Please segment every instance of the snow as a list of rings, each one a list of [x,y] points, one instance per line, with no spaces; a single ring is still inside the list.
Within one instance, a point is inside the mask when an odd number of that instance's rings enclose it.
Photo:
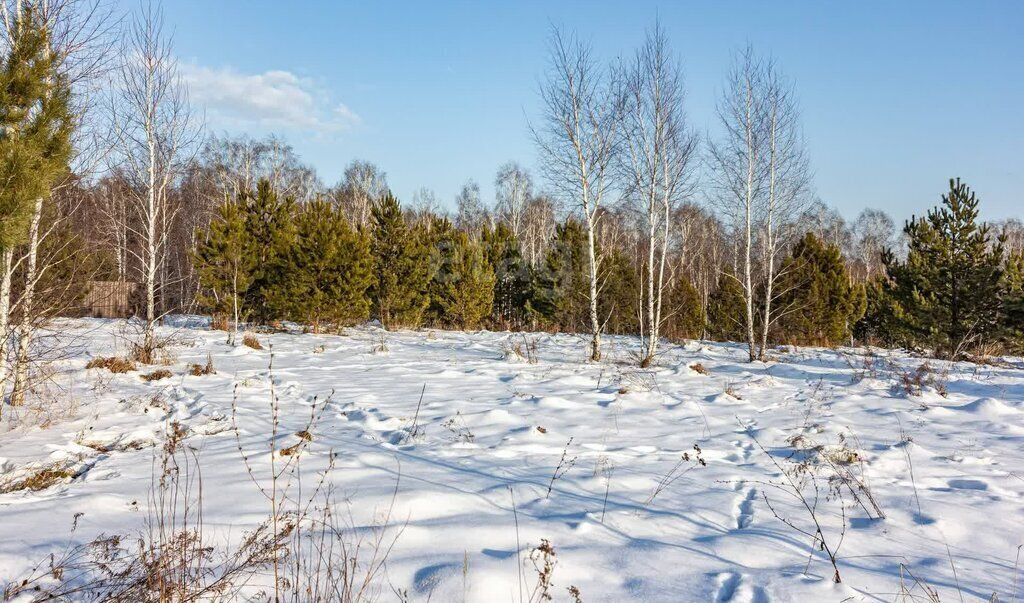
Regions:
[[[84,366],[91,357],[125,353],[119,322],[84,319],[58,325],[78,340],[55,365],[52,379],[64,412],[40,426],[21,408],[15,421],[8,406],[0,435],[0,490],[43,466],[63,467],[75,476],[43,490],[0,493],[0,576],[19,577],[50,553],[103,534],[131,534],[144,528],[153,467],[170,420],[184,424],[202,465],[207,539],[225,545],[267,517],[268,505],[245,469],[232,426],[233,402],[242,445],[258,478],[269,470],[265,453],[272,426],[268,400],[271,382],[280,400],[282,445],[291,445],[309,420],[311,404],[329,399],[301,464],[307,482],[335,456],[330,482],[353,527],[379,526],[388,511],[395,543],[387,559],[384,594],[407,588],[412,600],[520,601],[520,573],[527,597],[537,582],[529,552],[545,538],[555,547],[554,600],[570,600],[566,587],[576,585],[585,601],[891,601],[901,588],[901,565],[936,589],[942,600],[1008,598],[1021,590],[1015,561],[1024,532],[1024,362],[1011,358],[995,366],[929,361],[948,393],[927,385],[917,397],[896,388],[900,371],[913,372],[923,361],[899,352],[780,348],[769,363],[746,363],[744,349],[727,344],[668,345],[653,369],[635,369],[636,339],[611,336],[605,362],[588,364],[585,336],[431,331],[387,333],[381,352],[381,329],[368,324],[339,336],[292,333],[260,334],[265,350],[228,347],[223,332],[209,331],[198,320],[176,317],[161,333],[174,336],[172,378],[148,383],[136,372],[116,375]],[[842,583],[834,585],[828,557],[771,511],[812,532],[798,499],[776,486],[793,461],[812,457],[815,443],[831,459],[850,453],[857,462],[843,467],[862,477],[886,518],[874,520],[846,489],[840,501],[823,480],[817,510],[832,546],[847,523],[838,557]],[[537,363],[529,363],[508,350],[524,341],[536,341]],[[188,363],[204,364],[211,354],[217,375],[189,376]],[[545,494],[562,456],[564,473]],[[827,481],[829,468],[819,462],[815,475]],[[707,376],[689,367],[701,363]]]

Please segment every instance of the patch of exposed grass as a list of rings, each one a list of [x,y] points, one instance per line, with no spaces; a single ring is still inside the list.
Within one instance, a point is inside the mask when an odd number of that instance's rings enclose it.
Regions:
[[[169,370],[165,369],[159,369],[150,373],[140,376],[145,381],[150,382],[172,377],[173,373]]]
[[[125,373],[136,370],[136,366],[133,361],[122,357],[95,357],[86,366],[87,369],[100,368],[106,369],[113,373]]]

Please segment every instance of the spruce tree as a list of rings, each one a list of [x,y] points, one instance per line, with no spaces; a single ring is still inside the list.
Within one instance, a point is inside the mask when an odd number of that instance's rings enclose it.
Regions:
[[[495,275],[495,280],[493,310],[491,315],[494,322],[507,328],[520,329],[524,327],[528,318],[527,308],[530,301],[532,273],[529,265],[523,257],[517,241],[505,223],[500,223],[493,229],[484,226],[481,239],[484,246],[487,260],[493,268]]]
[[[958,179],[951,179],[949,193],[942,196],[942,203],[923,218],[909,220],[904,229],[909,245],[907,259],[901,263],[889,249],[883,256],[898,319],[909,336],[909,344],[929,347],[951,358],[963,357],[973,345],[997,335],[1002,302],[1003,247],[1000,239],[992,243],[988,226],[977,222],[978,200],[973,192]]]
[[[727,268],[719,277],[716,289],[709,297],[707,315],[708,324],[707,329],[709,335],[712,339],[720,341],[743,341],[746,336],[746,307],[744,294],[740,283],[731,268]]]
[[[239,322],[245,320],[249,309],[245,302],[257,264],[255,244],[252,234],[247,228],[248,223],[245,208],[238,200],[226,199],[217,209],[217,214],[200,237],[194,255],[195,268],[198,276],[200,288],[199,302],[216,315],[232,316],[232,329],[229,333],[228,344],[236,345]]]
[[[778,304],[781,314],[777,339],[799,345],[833,346],[850,338],[853,326],[864,314],[866,301],[863,286],[851,284],[839,247],[825,243],[809,231],[794,247],[790,255],[784,262],[780,271],[781,278],[776,289],[781,293]]]
[[[494,296],[495,277],[493,269],[487,261],[481,244],[470,240],[465,233],[456,232],[452,240],[451,260],[446,267],[447,271],[438,294],[438,300],[446,320],[465,330],[476,328],[481,319],[491,313]]]
[[[372,279],[372,261],[369,249],[369,239],[365,234],[350,227],[341,210],[323,199],[317,199],[302,206],[297,213],[295,222],[296,240],[283,255],[282,262],[286,276],[271,293],[271,306],[281,309],[285,317],[309,326],[318,334],[327,324],[336,328],[367,319],[369,315],[369,300],[366,294]]]
[[[386,328],[419,326],[429,302],[428,286],[431,275],[429,249],[427,245],[428,232],[422,227],[409,229],[405,222],[401,206],[397,199],[389,192],[376,203],[372,209],[373,231],[371,241],[374,277],[370,295],[373,305],[373,313]]]

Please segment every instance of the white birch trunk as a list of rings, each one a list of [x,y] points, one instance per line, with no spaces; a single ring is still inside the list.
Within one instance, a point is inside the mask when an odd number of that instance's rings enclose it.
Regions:
[[[25,289],[22,295],[22,317],[18,327],[18,347],[14,370],[15,376],[9,403],[13,406],[20,406],[24,404],[28,383],[28,367],[30,359],[30,349],[34,328],[32,322],[35,317],[35,289],[38,257],[39,231],[43,205],[43,198],[38,198],[35,202],[34,210],[30,225],[28,248],[25,277]]]

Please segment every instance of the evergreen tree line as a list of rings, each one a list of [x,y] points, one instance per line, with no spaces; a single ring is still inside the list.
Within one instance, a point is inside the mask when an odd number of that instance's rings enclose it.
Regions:
[[[570,216],[557,223],[542,259],[531,265],[505,220],[458,224],[435,212],[407,211],[389,191],[370,203],[367,224],[355,224],[339,204],[321,195],[304,203],[278,193],[269,181],[261,180],[253,191],[244,191],[220,204],[208,227],[200,230],[194,258],[202,307],[232,323],[294,321],[320,332],[375,319],[389,329],[434,326],[451,328],[536,329],[586,333],[588,304],[584,226]],[[994,343],[1017,346],[1022,334],[1024,263],[1021,251],[1005,252],[1006,235],[991,236],[989,226],[977,222],[978,199],[960,181],[954,181],[941,206],[906,224],[907,253],[902,259],[894,246],[880,250],[883,270],[870,279],[857,279],[840,246],[812,227],[790,247],[774,291],[781,318],[770,330],[773,343],[830,346],[856,341],[925,348],[954,357]],[[664,333],[671,339],[743,340],[744,299],[734,268],[727,261],[717,268],[717,280],[705,299],[683,269],[670,278]],[[604,235],[597,251],[601,259],[601,316],[609,333],[636,333],[640,266],[623,241]]]

